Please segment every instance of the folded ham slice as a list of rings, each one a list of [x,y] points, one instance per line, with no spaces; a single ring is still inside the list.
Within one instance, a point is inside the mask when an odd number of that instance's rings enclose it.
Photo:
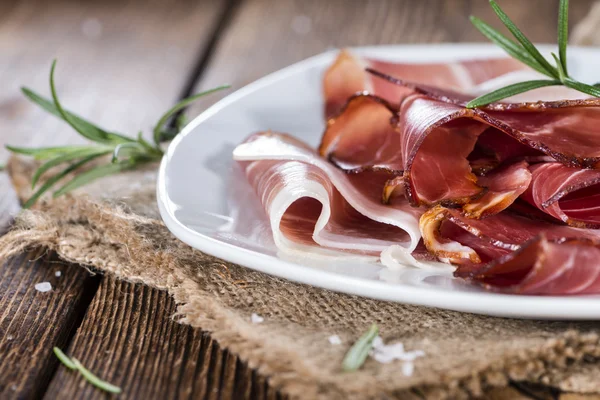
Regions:
[[[381,98],[366,94],[359,94],[351,97],[340,115],[327,121],[327,127],[319,147],[319,153],[344,170],[351,172],[359,172],[363,170],[386,170],[393,174],[401,175],[403,168],[400,146],[392,119],[395,115],[396,111],[391,104]]]
[[[528,202],[551,216],[572,226],[592,228],[600,228],[600,171],[571,168],[555,162],[538,164],[531,167],[532,183],[522,197]]]
[[[333,166],[302,142],[287,135],[269,132],[254,134],[234,150],[234,159],[238,160],[259,197],[269,217],[276,245],[281,251],[306,257],[313,256],[340,255],[339,251],[377,258],[380,252],[393,245],[401,246],[408,256],[416,248],[420,239],[418,221],[421,211],[411,207],[404,197],[394,197],[390,205],[382,204],[381,189],[388,177],[386,173],[368,172],[361,174],[346,174]]]

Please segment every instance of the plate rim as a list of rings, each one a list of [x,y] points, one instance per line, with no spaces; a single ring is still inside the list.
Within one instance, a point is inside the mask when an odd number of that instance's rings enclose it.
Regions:
[[[229,94],[211,106],[191,121],[170,144],[161,161],[158,173],[156,191],[158,207],[161,217],[169,231],[189,246],[235,264],[284,279],[333,291],[375,299],[484,315],[525,319],[575,320],[600,319],[600,307],[592,307],[597,302],[600,306],[600,296],[538,296],[481,292],[441,291],[431,287],[418,287],[354,277],[309,267],[220,241],[190,229],[176,218],[169,200],[166,182],[166,169],[177,146],[203,122],[239,99],[255,91],[303,70],[320,60],[337,53],[340,49],[333,49],[305,59],[267,75]],[[415,44],[354,47],[349,49],[356,53],[413,50],[421,48],[460,48],[464,53],[467,49],[502,54],[494,45],[476,43],[454,44]],[[576,52],[599,51],[592,47],[573,47]],[[444,297],[443,304],[436,299],[436,294]]]

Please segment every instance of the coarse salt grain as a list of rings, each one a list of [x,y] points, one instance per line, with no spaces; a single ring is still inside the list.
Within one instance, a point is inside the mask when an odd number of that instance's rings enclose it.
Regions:
[[[414,369],[414,364],[411,362],[404,362],[402,366],[402,371],[403,375],[408,377],[413,375]]]
[[[401,342],[388,345],[384,343],[381,337],[377,336],[373,341],[373,347],[370,354],[377,362],[385,364],[389,363],[395,360],[399,360],[404,361],[402,368],[403,374],[406,376],[411,376],[414,370],[414,365],[412,362],[417,358],[422,357],[426,354],[421,350],[409,351],[405,351],[404,346]]]
[[[343,343],[338,335],[331,335],[333,336],[329,336],[328,340],[330,344],[335,345],[339,345]]]
[[[48,282],[42,282],[40,283],[35,284],[35,289],[38,291],[43,292],[47,292],[53,289],[50,283]]]
[[[60,277],[61,275],[61,271],[56,271],[55,274],[56,277]]]
[[[251,322],[254,324],[258,324],[264,322],[264,318],[255,313],[252,313],[251,316]]]

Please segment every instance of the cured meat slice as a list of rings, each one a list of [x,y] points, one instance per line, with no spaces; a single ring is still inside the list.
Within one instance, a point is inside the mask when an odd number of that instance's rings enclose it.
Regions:
[[[324,249],[335,249],[373,256],[392,245],[401,245],[409,255],[416,247],[419,241],[418,219],[421,212],[411,207],[404,197],[393,196],[390,205],[383,205],[381,199],[381,188],[388,178],[387,174],[372,171],[359,174],[346,174],[320,157],[304,143],[287,135],[268,132],[253,135],[234,150],[234,159],[239,160],[251,184],[259,196],[269,218],[277,246],[284,252],[301,252],[307,257],[305,246],[321,245]],[[322,252],[310,250],[312,255],[321,256]]]
[[[566,165],[581,168],[600,168],[600,107],[591,102],[578,103],[552,104],[552,108],[523,109],[506,111],[488,111],[467,109],[459,105],[432,99],[424,95],[411,95],[403,102],[398,117],[397,130],[402,148],[402,158],[407,196],[413,205],[454,204],[464,204],[476,198],[481,192],[481,188],[477,183],[468,159],[479,140],[479,136],[484,136],[483,146],[488,146],[502,134],[512,139],[501,142],[510,144],[499,148],[500,159],[519,157],[535,161],[541,158],[535,154],[544,154]],[[534,151],[528,153],[522,144]]]
[[[341,168],[350,172],[359,172],[366,169],[378,170],[382,169],[387,170],[394,174],[401,174],[403,168],[400,144],[394,127],[391,121],[396,112],[389,103],[378,97],[367,95],[357,95],[350,98],[342,113],[338,116],[329,120],[319,148],[319,153]]]
[[[538,164],[531,167],[532,179],[531,185],[523,195],[524,199],[541,210],[559,220],[573,226],[592,228],[600,228],[600,171],[571,168],[567,167],[562,164],[554,162]]]
[[[263,160],[243,163],[242,164],[249,181],[261,196],[262,202],[270,217],[276,245],[282,250],[289,252],[296,250],[307,251],[306,246],[320,245],[319,249],[338,249],[360,254],[377,257],[382,250],[397,243],[405,243],[409,241],[409,236],[405,231],[395,226],[374,221],[357,212],[342,196],[323,171],[313,165],[295,161],[273,161]],[[324,255],[328,252],[320,251],[318,255]],[[314,249],[309,250],[314,253]]]
[[[401,144],[404,168],[405,188],[407,196],[413,205],[432,205],[441,202],[445,204],[465,204],[483,194],[482,187],[477,185],[477,178],[472,172],[468,156],[473,151],[479,135],[488,127],[473,118],[465,118],[469,113],[459,106],[430,99],[421,95],[412,95],[404,101],[398,115],[398,133]]]
[[[574,240],[589,241],[595,243],[600,243],[600,231],[585,229],[553,224],[516,215],[506,211],[480,220],[467,218],[460,210],[436,206],[424,213],[420,220],[420,227],[424,243],[429,251],[446,261],[459,265],[470,265],[484,263],[506,253],[498,250],[511,251],[518,250],[522,244],[527,242],[542,234],[550,241],[559,242]],[[461,228],[459,232],[456,227]]]
[[[598,261],[600,254],[600,250],[597,246],[586,241],[572,240],[559,243],[549,241],[544,235],[540,235],[522,246],[519,250],[507,254],[485,265],[475,268],[459,268],[454,275],[469,279],[482,285],[489,289],[514,293],[548,295],[583,294],[595,294],[600,292],[600,265]]]
[[[405,80],[446,89],[459,90],[466,90],[475,89],[479,84],[514,71],[525,70],[525,66],[517,61],[508,57],[461,61],[449,63],[401,63],[384,61],[357,56],[344,49],[324,74],[323,85],[326,107],[325,113],[327,118],[338,114],[350,97],[357,93],[366,91],[383,98],[393,103],[399,103],[404,96],[410,94],[413,90],[376,79],[366,72],[367,67]]]
[[[526,161],[519,161],[521,162],[510,163],[495,169],[486,175],[478,177],[478,185],[487,189],[483,196],[463,206],[464,215],[470,218],[479,218],[498,213],[509,207],[529,186],[531,181],[531,175]]]

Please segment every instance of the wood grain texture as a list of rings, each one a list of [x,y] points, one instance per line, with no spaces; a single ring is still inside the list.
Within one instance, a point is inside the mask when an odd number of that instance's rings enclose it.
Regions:
[[[56,369],[58,363],[52,354],[52,346],[63,346],[68,340],[83,316],[87,306],[97,287],[100,277],[91,275],[84,269],[76,265],[69,265],[59,260],[54,256],[38,251],[23,254],[8,261],[0,270],[0,398],[36,398],[42,395]],[[34,287],[35,283],[49,281],[53,287],[50,292],[39,292]],[[62,272],[60,277],[54,276],[57,271]]]
[[[269,73],[311,56],[333,48],[382,44],[429,43],[452,42],[488,42],[469,22],[468,15],[476,15],[498,28],[503,28],[487,2],[475,0],[330,0],[326,1],[312,0],[248,0],[243,3],[228,29],[224,33],[218,48],[198,86],[198,91],[225,82],[232,84],[235,90]],[[555,43],[558,0],[504,0],[498,2],[533,41]],[[593,0],[579,0],[571,2],[570,17],[572,27],[586,14]],[[222,93],[200,102],[190,111],[189,115],[196,115],[219,98]]]
[[[172,317],[176,310],[176,305],[166,292],[154,290],[140,284],[134,285],[105,276],[83,320],[66,352],[102,378],[121,387],[124,393],[119,398],[130,399],[164,398],[195,399],[278,399],[278,394],[268,387],[265,379],[249,372],[250,370],[233,355],[223,350],[205,333],[174,321]],[[94,399],[106,398],[105,393],[84,382],[80,376],[61,366],[46,392],[45,398]]]
[[[82,2],[61,0],[49,2],[39,0],[9,1],[0,2],[0,92],[0,163],[8,157],[3,145],[7,143],[29,146],[57,145],[78,143],[83,140],[67,126],[25,100],[19,91],[19,85],[25,84],[44,94],[48,94],[48,73],[52,58],[58,58],[57,87],[64,104],[70,109],[106,127],[134,135],[140,129],[149,130],[160,114],[172,105],[186,88],[199,58],[203,57],[225,3],[221,1],[104,1]],[[82,302],[87,290],[92,296],[96,286],[87,285],[88,274],[83,268],[68,268],[54,260],[42,259],[29,266],[26,260],[37,256],[25,255],[17,261],[0,265],[0,307],[1,323],[0,338],[0,398],[27,398],[41,395],[56,368],[56,360],[51,352],[53,345],[63,346],[69,339],[91,299]],[[0,179],[0,227],[4,226],[18,207],[7,178],[4,174]],[[35,283],[47,280],[55,268],[62,270],[61,282],[69,283],[54,295],[40,295],[33,288]],[[14,328],[25,334],[21,340],[7,339],[15,336]],[[153,299],[160,302],[162,298],[153,294]],[[161,309],[158,303],[151,307]]]

